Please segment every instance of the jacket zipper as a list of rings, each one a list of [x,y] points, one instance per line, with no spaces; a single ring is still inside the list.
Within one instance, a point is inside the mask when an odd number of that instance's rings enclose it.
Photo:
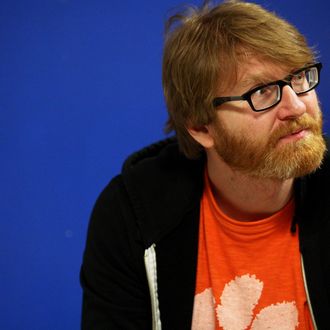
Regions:
[[[317,330],[318,329],[316,324],[314,315],[312,305],[310,300],[308,288],[306,279],[304,265],[303,257],[301,254],[301,266],[303,278],[304,285],[307,299],[308,306],[310,311],[312,321],[314,329],[315,330]]]
[[[144,259],[145,266],[147,278],[150,294],[151,301],[152,317],[152,330],[161,330],[161,325],[158,295],[157,274],[157,270],[155,244],[152,244],[149,248],[145,250]]]

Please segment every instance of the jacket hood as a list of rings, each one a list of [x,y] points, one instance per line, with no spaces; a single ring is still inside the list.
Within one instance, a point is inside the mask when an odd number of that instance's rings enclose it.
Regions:
[[[204,156],[197,160],[192,160],[188,159],[179,151],[178,144],[175,138],[170,138],[147,147],[129,157],[123,165],[122,174],[125,186],[132,202],[133,208],[137,216],[143,242],[147,247],[158,241],[165,235],[178,225],[183,217],[191,208],[196,207],[199,203],[203,188],[203,182]]]

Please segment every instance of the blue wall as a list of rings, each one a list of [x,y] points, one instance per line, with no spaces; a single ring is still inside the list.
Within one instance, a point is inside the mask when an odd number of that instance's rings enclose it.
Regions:
[[[177,0],[150,1],[72,0],[1,0],[0,5],[0,169],[0,294],[0,329],[48,329],[70,330],[79,328],[81,296],[78,277],[89,215],[96,197],[105,185],[120,169],[121,163],[127,154],[164,136],[162,130],[166,116],[161,87],[161,60],[163,23],[169,9],[181,3]],[[330,27],[327,2],[322,0],[304,2],[300,0],[269,0],[260,2],[295,24],[319,50],[324,67],[319,93],[325,111],[326,131],[330,129],[328,115],[330,99],[326,88],[329,84],[329,51]]]

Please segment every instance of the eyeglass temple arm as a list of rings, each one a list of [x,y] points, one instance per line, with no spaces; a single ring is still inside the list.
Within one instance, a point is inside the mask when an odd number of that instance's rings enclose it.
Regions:
[[[241,96],[233,96],[229,97],[219,97],[214,99],[213,102],[213,106],[216,107],[217,107],[226,102],[231,101],[245,100],[245,98]]]

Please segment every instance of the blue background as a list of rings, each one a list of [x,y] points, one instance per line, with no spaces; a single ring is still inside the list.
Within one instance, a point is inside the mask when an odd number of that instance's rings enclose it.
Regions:
[[[181,3],[177,0],[150,1],[67,0],[0,0],[0,149],[1,153],[0,174],[0,329],[79,329],[81,294],[78,277],[90,212],[98,194],[110,179],[118,172],[126,155],[147,144],[164,137],[163,127],[166,117],[161,85],[161,59],[164,21],[170,9]],[[329,131],[329,55],[330,27],[327,2],[322,0],[309,1],[293,0],[258,1],[294,23],[307,37],[311,45],[317,45],[324,67],[321,82],[318,90],[325,114],[325,130]]]

